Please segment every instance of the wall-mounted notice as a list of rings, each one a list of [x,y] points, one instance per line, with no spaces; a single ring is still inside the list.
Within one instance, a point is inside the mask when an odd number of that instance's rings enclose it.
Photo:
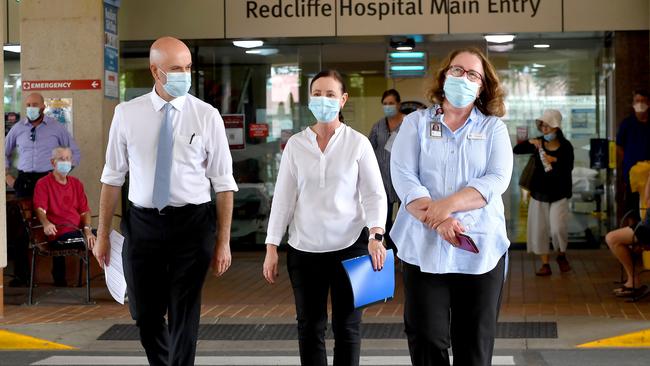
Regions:
[[[244,123],[245,119],[243,114],[224,114],[222,116],[224,123],[226,135],[228,140],[229,146],[231,150],[240,150],[245,149],[245,144]]]

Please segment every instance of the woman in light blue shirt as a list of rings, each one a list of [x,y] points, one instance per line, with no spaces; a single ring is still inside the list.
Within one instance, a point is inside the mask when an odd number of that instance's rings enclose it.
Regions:
[[[391,167],[393,185],[403,203],[390,234],[397,246],[399,258],[404,262],[405,304],[405,326],[413,365],[449,365],[449,346],[453,346],[454,364],[467,365],[490,365],[509,243],[506,232],[502,195],[510,183],[513,161],[512,149],[506,125],[498,118],[505,114],[504,93],[494,67],[478,49],[468,48],[454,51],[445,59],[436,75],[428,94],[433,105],[430,109],[416,111],[405,118],[392,150]]]

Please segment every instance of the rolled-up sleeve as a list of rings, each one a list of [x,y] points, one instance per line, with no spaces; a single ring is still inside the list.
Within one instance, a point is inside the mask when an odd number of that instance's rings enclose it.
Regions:
[[[425,197],[430,198],[430,194],[426,187],[421,183],[419,176],[420,142],[420,134],[418,130],[418,115],[415,113],[406,117],[392,146],[390,167],[393,186],[399,197],[402,202],[407,205],[414,200]]]
[[[378,227],[384,229],[387,215],[387,199],[378,163],[370,142],[364,138],[361,148],[362,150],[358,164],[359,168],[358,179],[358,185],[362,203],[366,217],[366,224],[368,228]]]
[[[208,122],[208,139],[206,147],[207,160],[206,171],[206,176],[210,181],[215,192],[239,191],[233,175],[233,165],[225,130],[224,122],[218,111],[215,110]]]
[[[119,104],[115,110],[109,134],[109,139],[106,154],[106,160],[100,181],[105,184],[113,186],[122,186],[129,168],[128,159],[127,145],[123,123],[122,110]]]
[[[279,245],[289,223],[293,217],[294,212],[298,195],[297,188],[297,181],[292,169],[293,162],[291,157],[292,145],[292,140],[289,140],[283,152],[273,197],[271,210],[267,230],[267,236],[264,243],[268,244]]]
[[[483,197],[488,204],[496,196],[500,197],[507,189],[511,180],[511,176],[513,167],[513,154],[509,135],[505,124],[499,119],[491,135],[491,142],[489,146],[486,174],[480,177],[469,179],[468,186],[477,190]]]

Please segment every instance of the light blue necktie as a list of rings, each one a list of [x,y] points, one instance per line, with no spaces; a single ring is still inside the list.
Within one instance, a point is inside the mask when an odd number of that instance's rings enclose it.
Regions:
[[[163,108],[164,112],[163,121],[159,135],[154,185],[153,194],[153,203],[155,208],[161,210],[169,204],[170,192],[171,170],[172,161],[173,139],[173,130],[171,114],[172,106],[170,103],[166,103]]]

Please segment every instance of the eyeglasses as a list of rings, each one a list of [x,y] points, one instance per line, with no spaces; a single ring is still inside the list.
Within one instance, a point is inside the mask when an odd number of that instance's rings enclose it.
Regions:
[[[483,80],[483,76],[479,72],[472,70],[466,70],[460,66],[453,65],[448,68],[449,75],[456,77],[461,77],[467,73],[467,80],[477,83],[481,83]]]
[[[34,142],[36,137],[35,131],[36,127],[32,127],[30,131],[30,138],[32,142]]]

